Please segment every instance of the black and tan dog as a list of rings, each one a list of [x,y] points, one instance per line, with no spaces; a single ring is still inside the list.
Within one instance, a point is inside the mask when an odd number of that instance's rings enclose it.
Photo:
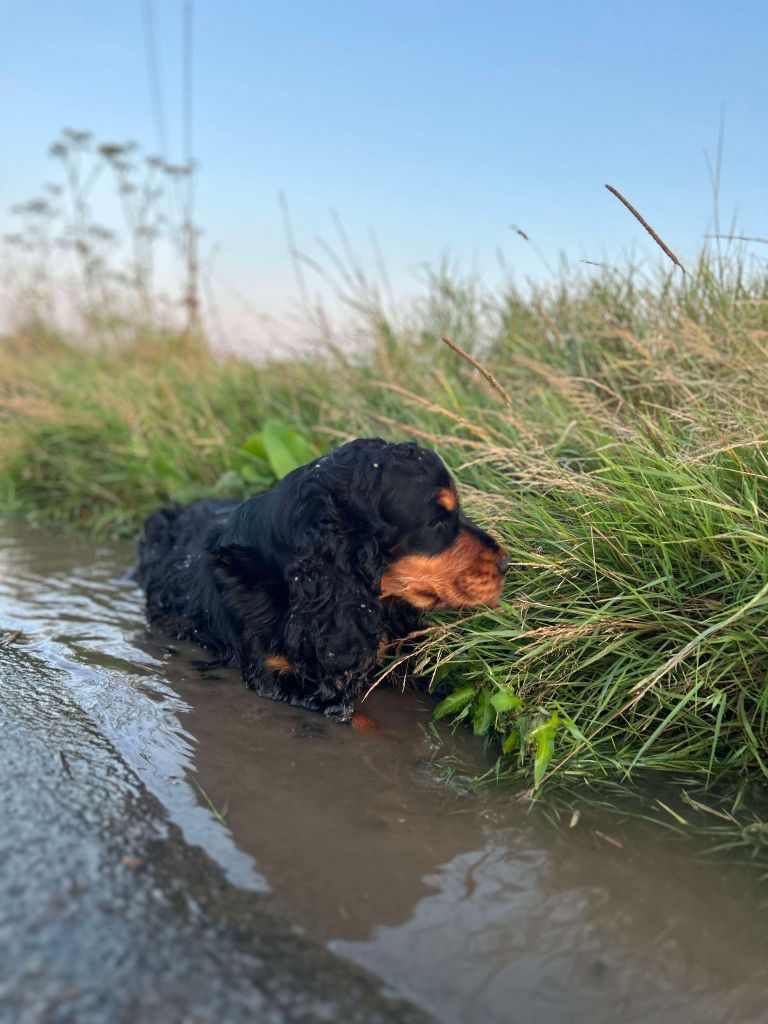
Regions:
[[[286,476],[269,491],[243,502],[208,500],[155,512],[146,520],[135,577],[146,592],[148,619],[178,638],[192,640],[215,652],[217,664],[238,665],[247,685],[261,694],[347,720],[352,712],[352,703],[368,686],[382,642],[407,636],[429,609],[497,603],[510,559],[494,539],[462,514],[455,488],[439,456],[412,443],[390,444],[375,438],[355,440]]]

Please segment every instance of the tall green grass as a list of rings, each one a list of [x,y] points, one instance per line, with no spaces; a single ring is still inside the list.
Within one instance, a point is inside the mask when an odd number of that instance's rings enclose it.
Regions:
[[[453,469],[470,513],[499,534],[515,560],[500,608],[443,617],[416,640],[410,663],[444,699],[438,712],[499,743],[495,777],[513,778],[533,793],[621,792],[653,778],[664,782],[676,797],[664,799],[673,826],[703,813],[726,841],[762,857],[768,848],[768,828],[761,816],[768,779],[768,281],[736,252],[727,260],[703,256],[687,276],[619,269],[567,273],[539,292],[486,294],[477,285],[436,274],[423,298],[393,322],[368,291],[356,303],[365,341],[350,351],[324,343],[301,358],[262,364],[214,356],[200,340],[157,336],[86,348],[34,330],[4,341],[0,380],[0,502],[4,511],[122,536],[134,535],[143,516],[160,502],[206,494],[246,495],[271,483],[275,469],[254,437],[269,418],[293,428],[316,453],[350,437],[371,434],[418,439],[437,450]],[[496,376],[509,400],[440,340],[447,334]]]

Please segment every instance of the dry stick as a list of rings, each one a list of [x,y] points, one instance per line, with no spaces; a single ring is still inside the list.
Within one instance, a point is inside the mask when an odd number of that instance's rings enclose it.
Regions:
[[[609,184],[605,184],[605,188],[611,193],[627,208],[675,265],[679,267],[685,275],[685,268],[677,257],[648,223],[639,212],[616,188]]]
[[[450,348],[477,370],[497,391],[504,399],[508,405],[512,405],[512,400],[508,393],[495,377],[472,356],[459,346],[447,336],[442,336],[442,341]]]

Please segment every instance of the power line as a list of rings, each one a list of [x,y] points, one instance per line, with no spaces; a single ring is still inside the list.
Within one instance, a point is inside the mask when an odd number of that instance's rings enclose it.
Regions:
[[[194,11],[193,0],[185,0],[183,11],[183,138],[184,158],[186,165],[191,165],[193,157],[193,25],[193,17]]]
[[[195,178],[193,132],[194,121],[193,117],[194,105],[193,77],[194,59],[194,5],[193,0],[184,0],[183,11],[182,42],[182,107],[183,161],[187,171],[186,221],[192,224],[195,199]]]
[[[187,187],[185,221],[187,276],[187,289],[184,301],[187,309],[188,329],[198,331],[200,312],[198,245],[197,230],[194,223],[195,175],[193,144],[193,62],[194,58],[193,41],[194,8],[193,0],[184,0],[183,8],[182,45],[182,105],[183,158],[186,169],[186,183]]]
[[[159,71],[158,51],[155,36],[152,0],[142,0],[142,22],[144,38],[145,51],[156,140],[159,153],[167,163],[168,155],[164,105],[161,81]]]
[[[142,0],[142,20],[147,71],[157,147],[171,182],[171,198],[179,223],[179,243],[186,269],[186,286],[182,302],[187,312],[187,328],[192,331],[198,331],[200,302],[199,289],[198,235],[194,222],[195,188],[195,173],[193,143],[194,105],[193,82],[193,43],[194,9],[193,0],[184,0],[182,10],[182,137],[183,163],[181,167],[170,164],[164,100],[160,70],[161,58],[155,30],[153,0]]]

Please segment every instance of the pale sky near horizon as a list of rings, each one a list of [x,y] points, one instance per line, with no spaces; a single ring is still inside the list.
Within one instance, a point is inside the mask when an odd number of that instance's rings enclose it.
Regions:
[[[630,249],[656,258],[653,245],[602,184],[612,182],[628,196],[684,259],[695,254],[712,223],[712,198],[704,151],[714,160],[721,118],[724,126],[721,216],[746,234],[768,237],[768,5],[763,2],[714,3],[701,0],[524,4],[457,0],[249,3],[244,0],[197,0],[194,4],[194,140],[200,169],[198,215],[209,245],[217,245],[218,300],[231,330],[243,338],[260,333],[254,311],[278,317],[296,305],[297,290],[287,252],[277,193],[287,194],[299,246],[312,256],[323,257],[315,239],[336,240],[330,210],[335,208],[364,264],[375,269],[368,228],[374,227],[397,294],[415,291],[419,267],[449,252],[461,268],[498,277],[498,250],[517,279],[545,277],[563,251],[572,259],[617,260]],[[0,1],[0,139],[0,234],[13,227],[7,208],[33,194],[53,176],[46,149],[64,125],[90,129],[101,140],[135,139],[149,152],[157,149],[140,0]],[[153,0],[170,160],[181,159],[181,0]],[[544,259],[509,228],[514,222],[528,232]]]

